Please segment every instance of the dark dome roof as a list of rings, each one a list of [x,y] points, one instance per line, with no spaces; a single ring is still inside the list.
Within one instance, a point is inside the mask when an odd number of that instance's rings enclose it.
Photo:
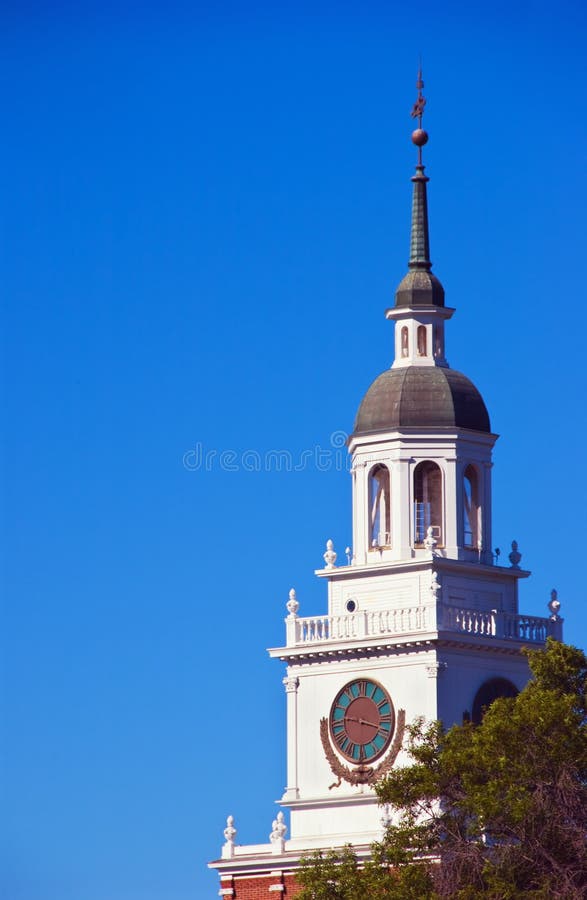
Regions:
[[[484,432],[491,432],[488,412],[479,391],[465,375],[452,369],[433,366],[409,366],[401,368],[387,370],[377,377],[365,394],[358,411],[354,428],[354,434],[389,430],[405,427],[458,427]]]
[[[405,275],[397,289],[395,297],[395,307],[426,307],[430,306],[443,307],[445,298],[444,289],[438,278],[428,270],[420,269],[412,269]]]

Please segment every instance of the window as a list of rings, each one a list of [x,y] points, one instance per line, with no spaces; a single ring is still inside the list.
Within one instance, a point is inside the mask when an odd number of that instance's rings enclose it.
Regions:
[[[465,547],[479,548],[480,542],[480,532],[479,521],[480,515],[479,492],[478,475],[476,470],[473,465],[468,465],[464,472],[463,483],[463,538]]]
[[[419,325],[417,329],[417,344],[418,356],[427,356],[427,340],[426,327],[423,325]]]
[[[499,698],[512,698],[517,696],[518,690],[513,683],[506,679],[502,678],[492,678],[484,683],[477,692],[473,703],[472,720],[474,724],[480,724],[485,712],[494,701]]]
[[[442,334],[441,327],[437,324],[433,326],[434,344],[434,354],[437,358],[442,356]]]
[[[408,330],[407,326],[403,326],[401,330],[401,354],[402,358],[408,357],[409,353],[409,341]]]
[[[438,465],[430,461],[425,461],[418,464],[414,471],[414,541],[416,545],[420,545],[424,542],[428,528],[432,527],[434,536],[438,543],[443,544],[442,523],[442,474]]]
[[[391,545],[390,479],[390,472],[384,465],[377,465],[371,471],[369,477],[369,512],[370,546],[381,547]]]

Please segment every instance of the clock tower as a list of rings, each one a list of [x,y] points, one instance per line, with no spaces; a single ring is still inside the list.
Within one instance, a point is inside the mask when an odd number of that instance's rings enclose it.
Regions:
[[[491,521],[492,450],[496,439],[482,395],[466,376],[448,366],[444,329],[453,314],[430,262],[426,175],[421,153],[429,137],[421,126],[425,102],[421,72],[417,81],[418,95],[412,114],[419,124],[411,137],[418,151],[413,186],[409,264],[385,317],[394,324],[394,360],[373,382],[362,399],[348,443],[351,460],[352,504],[352,542],[343,565],[329,540],[317,576],[327,584],[327,611],[322,615],[304,616],[294,590],[286,601],[285,644],[268,652],[287,666],[284,682],[287,711],[287,782],[279,805],[290,814],[288,827],[282,810],[274,819],[268,844],[239,846],[234,820],[228,819],[221,859],[211,863],[221,877],[220,895],[242,900],[295,895],[295,871],[302,855],[351,843],[358,855],[368,855],[370,843],[382,837],[385,812],[377,803],[372,783],[403,761],[404,726],[419,716],[447,725],[481,717],[483,708],[498,696],[513,695],[527,683],[528,671],[523,645],[541,646],[549,634],[562,640],[562,621],[554,594],[546,618],[519,614],[517,584],[531,573],[520,567],[521,556],[514,541],[506,566],[492,552]]]

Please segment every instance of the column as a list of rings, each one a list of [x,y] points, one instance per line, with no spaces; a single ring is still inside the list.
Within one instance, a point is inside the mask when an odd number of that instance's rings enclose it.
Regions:
[[[364,461],[354,457],[351,471],[353,480],[353,545],[352,549],[356,564],[363,565],[367,562],[368,540],[368,535],[366,531],[368,503],[367,469]]]
[[[282,800],[292,800],[299,798],[298,779],[298,745],[297,722],[297,706],[299,681],[297,677],[288,675],[283,680],[286,693],[287,711],[287,786]]]
[[[410,457],[393,461],[391,468],[391,493],[392,515],[392,558],[396,560],[408,559],[413,556],[411,541],[412,503],[412,494],[410,488]]]
[[[458,537],[459,523],[462,527],[462,492],[462,478],[457,480],[457,458],[447,456],[444,461],[444,539],[445,553],[448,558],[459,559],[459,548]]]

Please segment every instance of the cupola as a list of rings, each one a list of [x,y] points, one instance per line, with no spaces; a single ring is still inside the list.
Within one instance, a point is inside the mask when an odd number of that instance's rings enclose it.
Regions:
[[[360,403],[349,445],[353,458],[354,559],[365,565],[412,558],[430,551],[430,547],[446,557],[491,563],[491,449],[497,437],[491,433],[489,414],[479,391],[467,376],[449,367],[445,352],[445,324],[456,310],[445,305],[445,289],[431,270],[427,188],[428,181],[421,153],[429,138],[421,123],[426,101],[422,92],[424,85],[420,70],[417,82],[418,95],[411,114],[419,122],[411,137],[419,153],[413,178],[409,268],[396,290],[394,306],[386,311],[386,318],[395,322],[395,355],[391,367],[379,375],[371,385]]]

